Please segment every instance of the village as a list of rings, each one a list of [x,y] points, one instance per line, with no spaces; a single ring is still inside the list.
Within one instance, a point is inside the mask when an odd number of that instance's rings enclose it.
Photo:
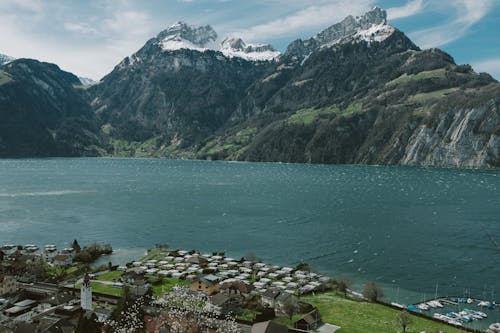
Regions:
[[[328,293],[341,293],[352,298],[367,299],[362,295],[351,291],[341,282],[315,272],[306,264],[290,267],[267,264],[253,257],[234,259],[222,253],[203,253],[196,251],[173,250],[164,245],[148,250],[143,258],[121,265],[108,264],[92,268],[89,263],[112,250],[110,246],[93,244],[82,248],[75,239],[71,246],[58,250],[55,245],[47,245],[42,248],[32,244],[24,245],[5,245],[0,248],[0,332],[14,333],[73,332],[146,332],[150,333],[179,332],[192,333],[203,332],[222,333],[231,332],[254,333],[305,333],[309,332],[332,333],[342,329],[331,317],[332,306],[328,304],[321,309],[307,301],[318,295],[332,295]],[[324,316],[322,312],[327,312],[328,320]]]
[[[74,259],[81,250],[69,247],[58,250],[55,245],[46,245],[41,249],[31,243],[25,246],[9,245],[1,246],[2,272],[0,283],[0,328],[6,332],[76,332],[82,321],[93,320],[103,332],[125,293],[132,300],[150,296],[160,298],[170,293],[174,293],[176,288],[184,288],[184,292],[195,295],[211,306],[213,312],[219,318],[234,317],[240,332],[287,332],[290,328],[273,320],[282,317],[291,318],[298,313],[307,312],[305,316],[297,319],[292,323],[297,332],[306,332],[319,329],[319,332],[335,332],[339,327],[322,322],[319,312],[310,305],[299,302],[299,295],[331,288],[331,279],[316,273],[295,268],[275,266],[256,261],[226,257],[223,253],[203,254],[193,251],[153,249],[142,259],[123,266],[114,266],[110,264],[101,271],[85,272],[84,277],[74,275],[71,282],[70,271],[81,273]],[[36,271],[41,262],[62,273],[62,281],[51,283],[37,280]],[[144,317],[147,332],[163,332],[154,314],[154,310]],[[212,332],[217,332],[217,327],[211,327]],[[25,270],[21,266],[33,268]]]

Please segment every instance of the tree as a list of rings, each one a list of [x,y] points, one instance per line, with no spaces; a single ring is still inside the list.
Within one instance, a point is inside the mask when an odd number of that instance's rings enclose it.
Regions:
[[[375,302],[382,298],[384,296],[383,291],[375,282],[371,281],[367,283],[364,285],[363,296],[371,302]]]
[[[402,327],[404,333],[406,332],[406,328],[413,322],[413,320],[410,314],[405,310],[404,310],[397,314],[397,320],[398,324]]]
[[[337,282],[337,291],[338,291],[344,294],[344,297],[347,298],[347,293],[349,288],[351,284],[350,280],[347,278],[340,278]]]
[[[84,313],[80,315],[80,316],[77,327],[75,333],[100,333],[101,329],[100,325],[97,321],[97,317],[95,314],[91,313]]]
[[[74,241],[72,243],[72,247],[75,251],[76,253],[80,252],[81,248],[81,247],[76,239],[74,239]]]

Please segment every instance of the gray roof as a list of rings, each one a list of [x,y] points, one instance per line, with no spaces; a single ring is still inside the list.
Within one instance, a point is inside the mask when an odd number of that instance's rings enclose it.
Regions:
[[[257,323],[252,326],[251,333],[288,333],[288,329],[286,326],[275,323],[271,321],[269,321],[265,322]]]

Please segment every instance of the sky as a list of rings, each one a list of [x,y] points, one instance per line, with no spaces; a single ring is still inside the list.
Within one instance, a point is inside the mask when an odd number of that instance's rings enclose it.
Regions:
[[[339,21],[348,15],[359,15],[378,5],[387,10],[389,23],[404,32],[421,48],[438,47],[451,54],[459,64],[469,63],[479,72],[485,71],[500,79],[500,0],[242,0],[0,0],[0,53],[17,58],[32,58],[57,64],[63,69],[81,76],[98,80],[111,71],[122,59],[138,50],[149,39],[178,21],[183,21],[193,25],[212,25],[222,39],[226,36],[240,36],[247,42],[270,43],[282,52],[290,42],[298,38],[308,38]]]

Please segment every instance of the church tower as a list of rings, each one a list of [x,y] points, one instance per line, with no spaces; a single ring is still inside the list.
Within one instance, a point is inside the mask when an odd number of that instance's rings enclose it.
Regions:
[[[83,310],[92,310],[92,289],[90,281],[90,278],[88,274],[85,274],[84,280],[82,285],[81,288],[81,306]]]

